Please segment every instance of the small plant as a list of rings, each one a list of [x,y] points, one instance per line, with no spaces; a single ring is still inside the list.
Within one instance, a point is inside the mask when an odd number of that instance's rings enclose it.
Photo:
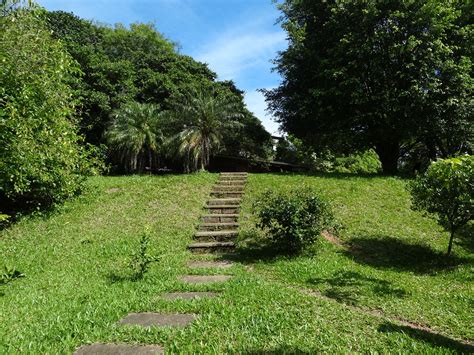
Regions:
[[[0,276],[0,285],[9,283],[10,282],[17,278],[24,277],[25,275],[17,270],[16,269],[16,268],[5,265],[1,271]]]
[[[473,220],[474,214],[474,156],[465,156],[442,160],[431,164],[425,174],[420,176],[408,186],[412,196],[412,209],[425,211],[429,213],[437,215],[438,223],[450,232],[450,236],[447,254],[451,253],[453,241],[456,231],[461,227]]]
[[[257,200],[253,207],[255,213],[258,219],[257,227],[265,231],[275,244],[277,248],[290,253],[298,253],[315,242],[322,231],[335,226],[334,219],[329,203],[312,189],[299,189],[293,190],[288,193],[269,191],[264,192]]]
[[[6,224],[7,224],[10,219],[10,216],[9,215],[0,213],[0,227],[1,227]]]
[[[148,250],[150,238],[150,232],[148,228],[147,228],[142,235],[140,242],[140,246],[138,252],[133,255],[130,264],[130,266],[134,273],[134,279],[142,279],[144,275],[148,270],[150,264],[159,260],[159,257],[154,257],[148,254]]]

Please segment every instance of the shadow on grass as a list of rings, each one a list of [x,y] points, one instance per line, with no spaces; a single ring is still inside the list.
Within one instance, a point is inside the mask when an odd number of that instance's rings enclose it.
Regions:
[[[451,350],[458,351],[462,353],[470,353],[474,352],[474,346],[469,344],[465,343],[459,341],[440,334],[434,333],[428,330],[422,329],[418,329],[413,327],[401,325],[389,322],[386,322],[379,326],[378,331],[385,333],[392,333],[396,332],[405,334],[409,336],[414,339],[429,343],[435,346],[446,348]]]
[[[380,237],[358,237],[352,238],[349,242],[349,249],[341,252],[358,263],[372,266],[378,268],[388,268],[400,271],[410,271],[419,274],[428,274],[440,271],[451,269],[459,265],[472,262],[470,259],[452,255],[448,257],[446,254],[435,251],[427,246],[408,243],[396,238],[385,236]]]
[[[245,264],[249,264],[257,262],[273,263],[279,259],[294,257],[295,255],[279,248],[275,244],[271,239],[265,237],[256,230],[254,228],[253,230],[241,231],[239,235],[239,241],[236,253],[221,255],[222,260],[223,259],[231,260]]]
[[[366,173],[349,173],[327,172],[264,172],[262,173],[270,176],[274,175],[275,176],[292,176],[309,177],[332,178],[338,179],[357,178],[364,178],[362,179],[371,178],[376,178],[387,177],[387,175],[380,174],[374,173],[370,174]],[[253,174],[261,174],[257,172]]]
[[[453,247],[459,246],[470,253],[474,253],[474,222],[471,222],[460,229],[456,235],[455,241],[454,242],[455,246]]]
[[[123,282],[135,282],[139,281],[143,279],[143,275],[130,273],[121,273],[109,272],[106,276],[107,283],[112,284]]]
[[[321,293],[325,296],[334,299],[339,302],[357,306],[358,300],[358,293],[365,293],[366,289],[378,296],[388,296],[402,298],[406,296],[407,292],[403,289],[392,286],[392,283],[387,281],[363,275],[357,272],[349,271],[339,271],[329,278],[313,278],[308,280],[308,282],[314,285],[327,284],[332,287]]]

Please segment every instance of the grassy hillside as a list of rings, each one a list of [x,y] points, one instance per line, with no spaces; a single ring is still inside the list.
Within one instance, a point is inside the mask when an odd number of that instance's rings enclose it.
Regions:
[[[306,185],[318,189],[333,202],[334,211],[343,228],[339,233],[340,242],[346,244],[345,248],[322,241],[316,249],[316,255],[294,259],[276,258],[271,262],[259,263],[259,270],[268,272],[282,280],[319,291],[325,296],[341,303],[383,311],[387,315],[400,318],[431,327],[446,334],[461,338],[474,338],[472,308],[474,292],[472,277],[474,262],[474,242],[465,230],[464,237],[456,240],[454,257],[447,259],[445,255],[449,236],[434,220],[410,210],[410,198],[405,189],[406,181],[397,178],[377,177],[359,177],[339,175],[304,176],[267,174],[251,176],[246,196],[245,212],[248,217],[242,234],[247,237],[255,233],[249,211],[252,203],[261,191],[267,188],[281,190],[289,189]]]
[[[0,233],[0,263],[14,266],[26,276],[0,286],[0,353],[69,353],[83,343],[108,341],[135,343],[160,344],[172,352],[304,352],[325,351],[332,352],[365,351],[442,352],[467,349],[456,339],[471,338],[472,274],[473,258],[466,245],[455,245],[455,258],[445,263],[439,253],[446,249],[446,234],[431,220],[409,210],[409,201],[401,180],[390,178],[371,178],[261,174],[250,176],[244,201],[242,235],[246,237],[254,235],[249,212],[251,204],[260,191],[268,187],[283,189],[306,184],[318,187],[333,200],[338,218],[345,227],[340,236],[341,240],[351,244],[355,253],[321,240],[315,254],[292,259],[264,255],[258,250],[239,258],[240,263],[225,271],[236,276],[226,284],[187,286],[178,281],[178,276],[189,273],[218,273],[214,270],[191,271],[185,265],[192,257],[186,250],[206,198],[217,175],[205,173],[185,176],[101,177],[90,179],[86,193],[49,216],[28,218]],[[116,322],[128,313],[138,311],[191,312],[200,316],[191,326],[182,329],[156,328],[149,330],[117,326]],[[127,269],[131,254],[137,251],[141,233],[148,224],[152,230],[151,253],[164,256],[139,282],[131,280]],[[159,298],[160,293],[178,290],[221,291],[220,297],[208,300],[166,301]],[[431,327],[442,335],[407,329],[393,321],[396,317]]]

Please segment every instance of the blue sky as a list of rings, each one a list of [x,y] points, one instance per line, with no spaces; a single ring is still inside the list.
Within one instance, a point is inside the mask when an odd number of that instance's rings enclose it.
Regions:
[[[271,88],[277,86],[280,79],[278,74],[270,72],[273,65],[269,62],[275,58],[278,51],[286,47],[285,33],[276,23],[279,13],[271,0],[62,0],[39,0],[40,4],[49,10],[61,10],[71,12],[81,17],[109,24],[121,23],[128,24],[135,22],[154,22],[158,30],[168,38],[179,44],[181,53],[193,56],[195,59],[208,63],[210,68],[218,74],[220,79],[226,80],[231,79],[235,81],[238,87],[246,92],[245,99],[248,108],[261,120],[270,133],[276,133],[278,126],[265,111],[266,105],[262,95],[255,90],[262,88]]]

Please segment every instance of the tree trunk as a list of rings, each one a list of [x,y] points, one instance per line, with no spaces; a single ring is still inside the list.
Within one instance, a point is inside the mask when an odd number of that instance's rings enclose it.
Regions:
[[[148,156],[149,170],[151,173],[152,169],[152,151],[149,147],[148,152]]]
[[[400,145],[398,141],[391,141],[387,139],[386,141],[377,143],[375,145],[375,149],[378,155],[382,165],[382,169],[384,174],[389,175],[393,175],[397,174],[398,170],[398,160],[400,156]]]
[[[451,252],[452,248],[453,242],[455,231],[453,228],[451,228],[450,239],[449,241],[447,255],[449,256]]]

